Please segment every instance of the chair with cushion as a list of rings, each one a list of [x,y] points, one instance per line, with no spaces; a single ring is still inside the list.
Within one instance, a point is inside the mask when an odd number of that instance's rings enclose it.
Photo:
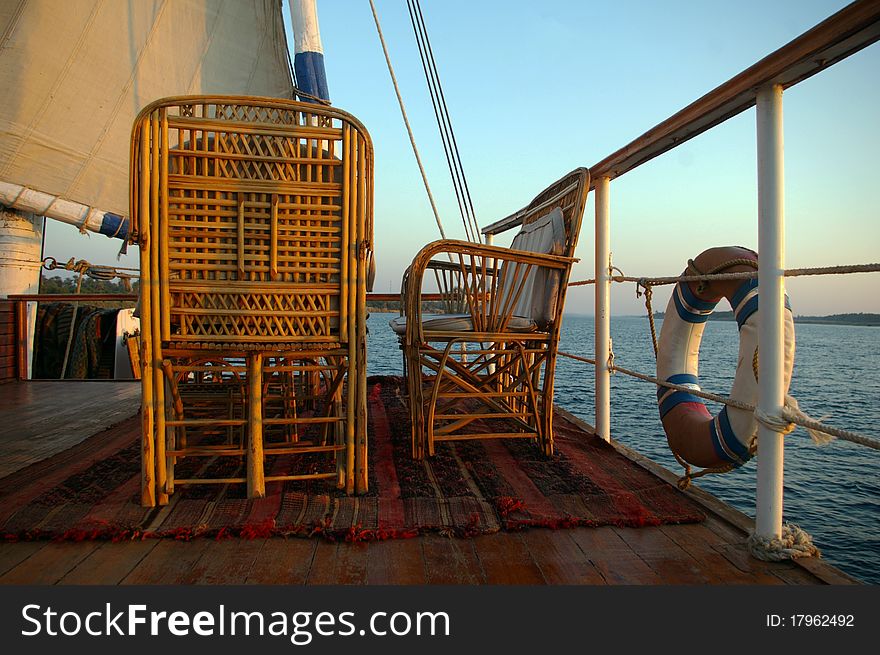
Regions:
[[[405,275],[401,316],[390,322],[403,348],[412,427],[412,451],[415,458],[434,454],[436,441],[501,438],[526,438],[536,440],[545,454],[553,453],[552,418],[553,382],[565,295],[590,181],[588,170],[579,167],[541,192],[528,206],[496,224],[507,229],[521,227],[509,248],[446,239],[429,244],[417,254]],[[441,302],[425,303],[422,297],[440,290]]]

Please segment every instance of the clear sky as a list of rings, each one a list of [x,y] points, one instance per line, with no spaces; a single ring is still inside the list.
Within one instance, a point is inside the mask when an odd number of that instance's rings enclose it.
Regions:
[[[422,6],[479,223],[485,225],[525,205],[539,190],[574,167],[592,165],[846,5],[842,0],[692,0],[593,2],[582,0],[422,0]],[[876,44],[784,93],[787,261],[790,268],[880,261],[880,190],[877,157],[880,147],[880,47]],[[677,275],[689,259],[708,247],[737,244],[758,249],[754,108],[611,183],[612,243],[615,264],[629,276]],[[330,94],[333,104],[358,116],[371,132],[376,152],[376,244],[378,271],[375,292],[398,291],[401,272],[422,245],[439,237],[399,112],[367,0],[317,0]],[[462,239],[464,234],[404,0],[375,0],[409,116],[448,236]],[[795,314],[880,312],[879,273],[787,281]],[[60,258],[90,256],[95,263],[114,263],[116,243],[92,234],[87,253],[101,245],[106,255],[83,255],[75,229],[50,221],[46,253]],[[581,234],[574,280],[593,277],[593,206],[591,193]],[[644,312],[632,285],[615,285],[612,301],[616,315]],[[567,312],[593,312],[592,291],[578,288],[569,295]],[[668,299],[668,288],[655,294],[658,310]]]

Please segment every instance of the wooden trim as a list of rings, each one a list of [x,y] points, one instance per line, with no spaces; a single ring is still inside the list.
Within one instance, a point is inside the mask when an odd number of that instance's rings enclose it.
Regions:
[[[136,302],[139,298],[139,294],[18,294],[8,296],[8,300],[31,302],[98,302],[102,301],[107,302]]]

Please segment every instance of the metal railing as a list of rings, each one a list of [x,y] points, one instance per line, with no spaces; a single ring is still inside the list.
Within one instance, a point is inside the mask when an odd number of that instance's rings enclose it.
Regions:
[[[880,39],[880,0],[858,0],[734,77],[610,155],[590,167],[595,199],[595,314],[595,426],[597,434],[610,441],[610,376],[614,368],[611,358],[610,291],[613,275],[610,247],[610,181],[752,107],[756,106],[758,188],[759,276],[762,317],[759,339],[760,359],[758,408],[764,415],[781,416],[785,392],[783,381],[784,212],[782,91],[831,66]],[[782,535],[783,435],[759,422],[756,504],[756,535],[770,540]],[[482,229],[491,243],[491,237],[517,224],[519,216],[514,214]]]

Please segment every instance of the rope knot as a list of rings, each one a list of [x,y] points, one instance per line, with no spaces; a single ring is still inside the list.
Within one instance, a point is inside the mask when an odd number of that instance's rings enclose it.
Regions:
[[[777,537],[760,536],[753,532],[748,539],[748,547],[751,554],[756,558],[765,561],[780,561],[805,557],[821,557],[821,551],[813,544],[811,536],[797,525],[786,523],[782,527],[781,535]]]

